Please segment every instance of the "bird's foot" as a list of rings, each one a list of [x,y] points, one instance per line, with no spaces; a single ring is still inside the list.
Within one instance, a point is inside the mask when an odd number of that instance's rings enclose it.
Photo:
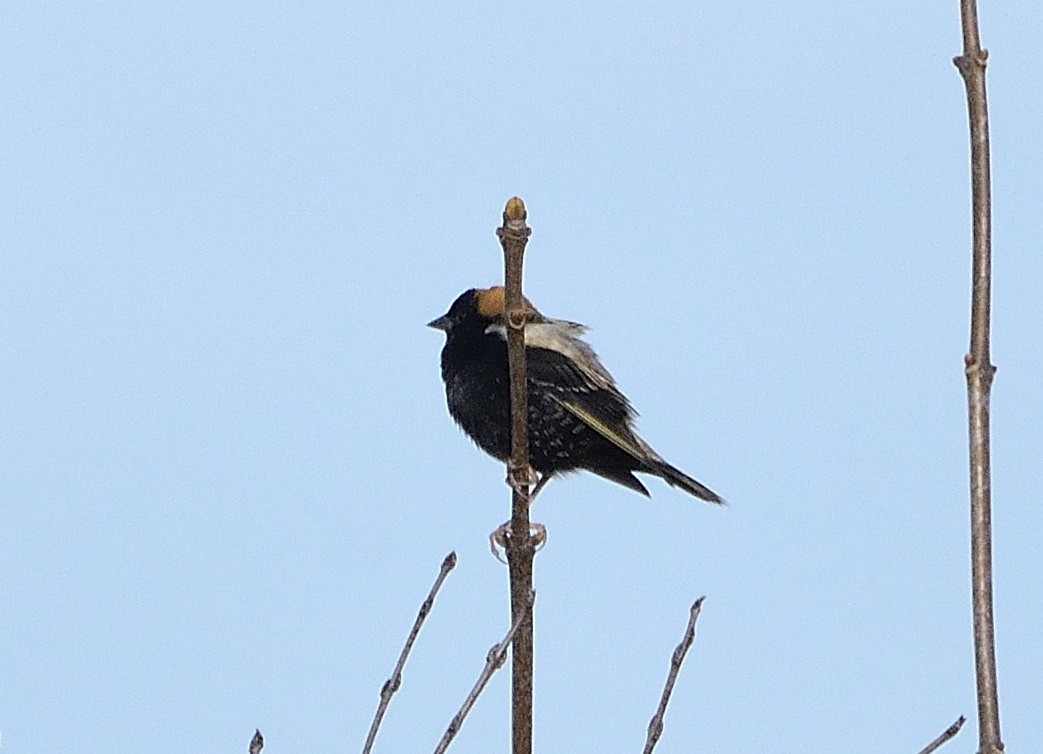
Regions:
[[[528,488],[534,486],[539,486],[540,478],[536,471],[530,466],[524,468],[524,469],[516,467],[509,461],[507,467],[506,483],[515,492],[522,495],[528,494],[530,502],[533,496],[532,492],[528,492]]]
[[[548,471],[541,476],[530,492],[529,498],[530,506],[538,494],[554,475],[554,471]]]
[[[512,522],[509,520],[501,525],[489,535],[490,548],[495,558],[506,565],[507,561],[501,556],[500,551],[506,552],[509,546],[511,535]],[[534,551],[539,551],[546,543],[548,536],[546,526],[538,522],[530,522],[530,536]]]
[[[528,499],[530,506],[539,493],[554,475],[555,471],[549,471],[540,475],[531,466],[527,468],[525,479],[519,480],[515,473],[516,469],[508,462],[506,482],[515,492],[524,495],[528,487]]]

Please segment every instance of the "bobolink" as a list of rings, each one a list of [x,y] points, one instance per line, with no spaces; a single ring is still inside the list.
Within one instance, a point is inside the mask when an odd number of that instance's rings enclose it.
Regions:
[[[539,487],[554,474],[585,469],[648,496],[648,491],[632,472],[652,474],[704,501],[724,503],[718,495],[664,460],[638,436],[633,426],[636,413],[590,346],[580,338],[587,328],[577,323],[544,317],[526,300],[527,318],[525,329],[530,465],[542,475]],[[470,289],[457,298],[447,313],[428,324],[446,333],[446,342],[441,354],[441,368],[450,415],[481,449],[501,461],[508,461],[511,451],[509,380],[504,309],[505,290],[499,286],[486,289]]]

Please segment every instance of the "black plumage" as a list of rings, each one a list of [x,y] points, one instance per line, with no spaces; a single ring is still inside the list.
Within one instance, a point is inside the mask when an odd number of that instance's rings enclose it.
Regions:
[[[530,465],[542,475],[585,469],[648,496],[648,491],[632,472],[653,474],[699,498],[714,503],[724,503],[717,494],[665,461],[636,434],[633,425],[636,413],[590,347],[580,338],[586,328],[576,323],[544,317],[526,302],[530,312],[526,332],[526,369],[528,398]],[[428,324],[447,333],[440,360],[450,415],[485,452],[504,462],[511,456],[510,404],[503,287],[487,289],[470,289],[457,298],[447,313]]]

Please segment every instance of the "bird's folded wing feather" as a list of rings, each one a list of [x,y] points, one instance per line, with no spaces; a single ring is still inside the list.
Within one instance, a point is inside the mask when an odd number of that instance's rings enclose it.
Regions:
[[[526,365],[527,379],[544,390],[557,402],[586,425],[638,460],[647,460],[649,449],[631,430],[631,424],[636,414],[626,398],[616,387],[610,376],[599,363],[597,373],[566,357],[560,351],[530,346],[526,351]]]

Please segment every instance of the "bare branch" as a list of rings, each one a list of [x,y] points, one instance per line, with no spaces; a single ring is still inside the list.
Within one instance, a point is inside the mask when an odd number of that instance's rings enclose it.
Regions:
[[[517,615],[511,627],[502,641],[492,647],[487,654],[486,663],[475,684],[471,691],[465,699],[460,709],[452,720],[435,750],[433,754],[444,754],[448,747],[459,731],[467,715],[492,676],[505,662],[507,652],[520,628],[525,622],[527,612],[532,610],[535,599],[535,593],[531,591],[526,600],[526,610]]]
[[[992,589],[991,475],[989,400],[995,369],[990,358],[991,268],[991,203],[989,135],[985,72],[988,53],[980,47],[976,0],[961,0],[963,54],[953,59],[965,83],[968,104],[971,152],[973,254],[970,350],[965,359],[968,399],[970,463],[972,590],[974,639],[978,706],[980,754],[999,754],[1003,749],[1000,732]]]
[[[966,717],[961,715],[957,721],[955,722],[933,741],[921,750],[918,754],[931,754],[957,735],[966,721]]]
[[[398,659],[392,675],[384,684],[380,693],[380,701],[363,749],[363,754],[369,754],[373,745],[380,725],[389,705],[391,698],[401,685],[402,671],[409,654],[423,624],[431,610],[436,596],[449,573],[456,566],[457,558],[455,551],[448,554],[442,562],[439,573],[427,597],[422,604],[412,628]]]
[[[503,216],[503,225],[497,231],[505,258],[505,315],[507,330],[510,389],[512,452],[507,474],[512,490],[512,514],[510,532],[506,548],[509,568],[512,622],[520,623],[515,637],[512,657],[512,754],[530,754],[532,747],[533,645],[533,617],[529,595],[533,593],[533,573],[534,543],[530,535],[529,494],[530,472],[528,442],[528,417],[524,336],[526,312],[522,290],[522,267],[524,253],[531,231],[526,224],[527,213],[523,201],[515,196],[507,202]]]
[[[260,754],[264,745],[263,737],[259,729],[256,729],[249,746],[249,754]]]
[[[644,754],[651,754],[663,732],[665,712],[673,691],[683,661],[689,649],[695,641],[696,625],[705,597],[701,597],[691,605],[689,620],[683,638],[672,653],[670,669],[657,711],[653,716],[648,727],[648,733],[644,750]]]

